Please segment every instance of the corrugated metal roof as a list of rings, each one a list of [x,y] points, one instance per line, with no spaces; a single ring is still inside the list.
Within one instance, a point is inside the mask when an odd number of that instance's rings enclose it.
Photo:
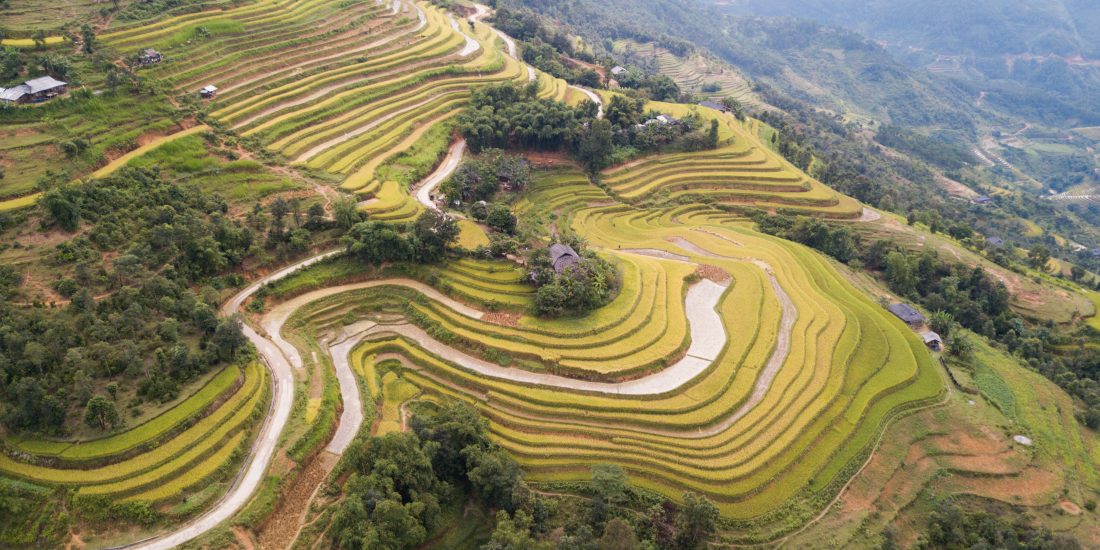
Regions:
[[[924,321],[924,316],[918,311],[910,305],[901,303],[896,303],[889,306],[887,309],[896,316],[908,323],[918,323]]]
[[[20,85],[7,89],[0,93],[0,101],[8,101],[13,102],[17,101],[30,92],[31,88],[26,85]]]
[[[37,93],[65,86],[67,85],[67,83],[57,80],[49,76],[46,76],[26,81],[25,85],[30,88],[30,93]]]

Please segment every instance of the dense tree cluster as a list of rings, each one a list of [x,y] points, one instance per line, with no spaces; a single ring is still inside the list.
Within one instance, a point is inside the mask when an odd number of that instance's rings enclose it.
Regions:
[[[961,145],[931,138],[903,127],[895,125],[884,125],[875,133],[875,139],[878,143],[915,156],[926,162],[948,170],[958,170],[975,161],[972,154]]]
[[[166,401],[176,397],[182,384],[214,366],[236,360],[246,345],[237,319],[219,320],[216,315],[217,292],[207,287],[199,295],[191,290],[192,283],[225,284],[217,275],[240,263],[252,245],[252,231],[226,218],[226,204],[220,197],[189,187],[169,183],[148,171],[125,169],[114,176],[78,186],[66,186],[46,191],[40,202],[46,224],[80,234],[57,245],[50,260],[62,275],[52,282],[55,291],[70,302],[57,309],[15,303],[22,277],[7,266],[0,273],[0,392],[6,405],[2,417],[9,428],[61,434],[72,411],[84,411],[89,425],[106,429],[122,423],[110,410],[115,404],[93,394],[106,381],[121,380],[134,384],[140,399]],[[137,408],[141,401],[119,405]]]
[[[458,126],[474,154],[488,148],[521,148],[547,150],[569,149],[573,147],[582,131],[582,125],[594,117],[595,112],[594,105],[582,105],[575,109],[550,99],[537,99],[538,86],[535,82],[522,88],[505,83],[482,87],[473,93],[468,108],[458,116]]]
[[[141,267],[155,272],[163,266],[172,266],[178,275],[191,282],[199,281],[240,264],[253,244],[253,234],[249,229],[227,218],[228,206],[224,199],[195,187],[167,182],[152,171],[126,168],[113,177],[91,181],[81,185],[66,185],[47,191],[40,200],[50,222],[63,230],[71,232],[90,224],[86,235],[75,239],[58,252],[74,259],[96,259],[95,251],[120,250],[112,276],[119,282],[129,282],[142,273],[134,269]],[[95,277],[92,272],[77,280],[82,286],[88,283],[87,277]]]
[[[614,157],[620,159],[642,153],[656,152],[697,151],[716,148],[719,144],[718,121],[713,118],[709,124],[704,124],[701,116],[693,112],[677,119],[653,110],[645,111],[645,100],[616,95],[608,103],[605,111],[607,120],[612,125],[612,144],[615,148]]]
[[[678,120],[668,117],[659,120],[661,113],[654,111],[644,112],[645,99],[614,96],[608,104],[604,119],[597,119],[598,106],[586,101],[574,109],[553,100],[537,98],[537,88],[534,84],[521,88],[511,84],[499,84],[484,87],[474,92],[470,105],[458,118],[458,126],[474,153],[487,148],[519,148],[568,151],[591,173],[641,153],[659,150],[700,150],[718,147],[718,127],[716,121],[706,126],[697,114],[691,114]]]
[[[613,267],[605,260],[586,248],[580,240],[574,240],[570,243],[579,256],[576,262],[560,271],[556,270],[548,248],[538,248],[531,251],[527,259],[529,278],[537,288],[535,307],[536,314],[548,317],[555,317],[563,315],[590,311],[608,303],[614,295],[619,284],[618,277]]]
[[[237,319],[217,319],[213,297],[204,301],[190,291],[171,267],[158,274],[148,274],[97,301],[85,287],[77,291],[69,305],[57,311],[38,307],[20,307],[5,299],[0,304],[0,391],[6,404],[3,420],[10,429],[40,431],[61,435],[70,412],[85,409],[84,421],[96,428],[119,426],[114,400],[92,394],[103,380],[125,380],[136,384],[138,396],[155,401],[167,401],[177,396],[180,385],[215,365],[236,360],[246,344]],[[5,277],[3,294],[14,295],[11,277]]]
[[[370,264],[377,266],[384,263],[409,261],[423,263],[432,263],[440,261],[457,238],[459,231],[457,224],[450,216],[433,209],[427,209],[412,224],[390,224],[373,221],[360,222],[351,227],[341,240],[348,253]]]
[[[506,189],[514,193],[522,192],[530,182],[530,165],[523,157],[507,154],[497,149],[487,149],[477,158],[467,160],[441,185],[440,189],[450,205],[465,206],[481,201],[492,202],[501,191]]]
[[[1012,520],[1010,515],[983,510],[945,499],[937,504],[929,519],[929,524],[915,547],[920,549],[965,548],[1013,548],[1033,550],[1074,550],[1081,547],[1074,539],[1056,535],[1045,529],[1032,526],[1021,519]],[[891,539],[883,548],[898,548]]]
[[[338,506],[327,534],[335,548],[393,550],[415,548],[424,542],[439,526],[441,506],[465,494],[471,494],[486,507],[514,511],[529,495],[519,467],[503,450],[488,439],[486,424],[469,405],[454,401],[431,413],[415,414],[411,422],[412,431],[372,438],[352,447],[346,455],[350,475],[344,487],[345,497]]]

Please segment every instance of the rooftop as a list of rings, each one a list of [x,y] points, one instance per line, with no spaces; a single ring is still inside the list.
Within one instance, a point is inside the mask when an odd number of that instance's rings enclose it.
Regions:
[[[726,112],[730,110],[724,105],[711,101],[707,100],[699,103],[699,105],[705,107],[717,110],[722,112]]]
[[[566,268],[575,265],[579,260],[579,256],[573,248],[567,245],[560,243],[554,243],[549,249],[551,261],[556,272],[561,273]]]
[[[0,101],[10,101],[12,102],[17,101],[30,92],[30,87],[23,85],[19,85],[17,86],[0,91]]]
[[[896,316],[907,323],[920,323],[925,320],[924,316],[914,308],[908,304],[900,303],[890,304],[887,309]]]
[[[68,84],[66,83],[55,79],[49,76],[46,76],[26,81],[25,85],[30,89],[29,93],[37,93],[65,86]]]
[[[927,331],[920,334],[925,344],[930,344],[934,342],[938,343],[942,342],[942,338],[936,333],[932,331]]]

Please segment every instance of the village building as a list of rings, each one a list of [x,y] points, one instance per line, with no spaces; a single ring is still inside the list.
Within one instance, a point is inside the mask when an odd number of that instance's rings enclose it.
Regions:
[[[700,106],[705,107],[716,110],[723,113],[730,113],[731,111],[728,107],[722,104],[712,101],[707,100],[699,103]]]
[[[912,327],[916,328],[922,325],[925,321],[924,316],[911,305],[902,303],[896,303],[888,306],[888,310],[897,317]]]
[[[612,75],[619,76],[626,73],[627,69],[621,66],[614,66],[610,71]]]
[[[992,199],[988,196],[984,195],[980,195],[971,200],[975,204],[983,205],[992,203]]]
[[[927,347],[935,351],[941,351],[943,343],[941,337],[936,333],[932,331],[927,331],[920,334]]]
[[[21,104],[42,102],[67,92],[67,83],[55,79],[49,76],[45,76],[27,81],[21,85],[6,89],[0,89],[0,102]]]
[[[989,245],[998,247],[1003,246],[1004,242],[1002,238],[998,237],[987,237],[986,241]]]
[[[204,99],[210,99],[215,97],[219,89],[213,85],[208,85],[199,91],[199,95]]]
[[[580,257],[573,248],[567,245],[559,243],[556,243],[550,246],[550,255],[552,264],[556,272],[559,274],[563,273],[566,269],[575,265],[580,261]]]
[[[138,54],[137,63],[140,66],[146,66],[161,63],[164,59],[164,55],[152,48],[147,48]]]

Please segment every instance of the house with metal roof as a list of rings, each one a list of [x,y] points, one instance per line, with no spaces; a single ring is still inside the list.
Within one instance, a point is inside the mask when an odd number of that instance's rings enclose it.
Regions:
[[[911,305],[902,303],[895,303],[886,308],[897,317],[912,327],[916,328],[923,324],[925,320],[924,316]]]
[[[614,66],[611,70],[612,75],[618,76],[623,74],[627,72],[627,69],[621,66]]]
[[[942,338],[935,332],[931,331],[927,331],[920,334],[926,346],[935,351],[939,351],[942,347]]]
[[[700,106],[710,108],[718,111],[723,113],[727,113],[731,112],[729,108],[725,105],[713,101],[707,100],[699,103]]]
[[[41,102],[67,92],[67,83],[55,79],[49,76],[44,76],[27,81],[23,84],[11,88],[0,90],[0,101],[20,104]]]
[[[218,91],[217,87],[213,85],[207,85],[199,91],[200,97],[205,99],[209,99],[215,97]]]

